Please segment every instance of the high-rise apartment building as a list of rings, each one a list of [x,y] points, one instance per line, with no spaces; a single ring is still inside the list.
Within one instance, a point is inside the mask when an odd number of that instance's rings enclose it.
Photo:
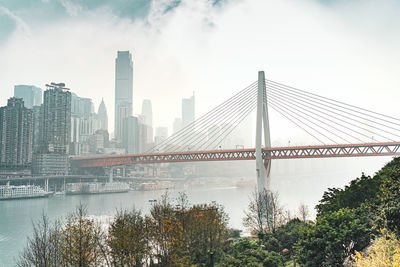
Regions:
[[[115,120],[114,135],[115,139],[122,141],[122,135],[123,119],[132,116],[133,87],[133,65],[132,56],[129,51],[119,51],[115,63]]]
[[[50,175],[60,174],[61,175],[68,174],[68,161],[71,136],[71,94],[67,88],[65,88],[65,84],[61,83],[58,84],[52,83],[50,85],[46,85],[47,89],[44,93],[43,113],[42,126],[40,129],[40,134],[41,142],[39,152],[34,154],[32,170],[33,174]]]
[[[32,111],[32,152],[35,153],[39,151],[41,142],[40,131],[43,125],[43,105],[39,105],[41,106],[33,106]]]
[[[187,126],[192,123],[195,119],[195,99],[194,92],[191,98],[183,98],[182,101],[182,126],[183,128]]]
[[[142,113],[143,123],[146,127],[146,140],[145,140],[147,144],[152,144],[153,142],[153,122],[152,105],[151,100],[145,99],[142,104]]]
[[[15,85],[14,88],[14,97],[22,98],[24,102],[24,106],[30,109],[34,107],[32,106],[40,106],[42,103],[42,89],[32,85]]]
[[[70,136],[71,132],[71,93],[66,89],[64,89],[65,84],[53,84],[51,85],[47,85],[47,89],[44,93],[43,116],[43,125],[42,134],[43,138],[42,147],[43,151],[48,152],[52,152],[69,153],[69,145],[71,138]]]
[[[17,98],[13,97],[8,100],[7,106],[0,108],[0,166],[3,168],[19,168],[27,167],[27,165],[31,163],[32,155],[32,110],[28,109],[24,106],[24,102],[22,98]]]

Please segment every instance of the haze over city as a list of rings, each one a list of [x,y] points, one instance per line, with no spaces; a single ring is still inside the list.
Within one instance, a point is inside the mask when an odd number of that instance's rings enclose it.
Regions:
[[[173,118],[180,116],[180,98],[189,97],[195,90],[197,101],[196,115],[201,115],[256,79],[257,70],[265,70],[268,78],[350,103],[373,108],[387,114],[395,115],[394,100],[399,95],[395,69],[399,69],[399,36],[396,31],[400,23],[397,15],[400,8],[396,1],[370,1],[363,3],[356,1],[261,1],[150,1],[135,1],[125,3],[100,1],[85,3],[74,1],[38,1],[35,5],[22,2],[3,1],[0,11],[0,69],[1,105],[6,105],[6,100],[12,93],[14,84],[31,84],[42,87],[50,81],[64,82],[79,96],[92,98],[97,108],[103,97],[109,112],[111,133],[114,126],[114,63],[116,50],[128,50],[132,52],[134,67],[133,114],[140,114],[142,99],[153,100],[154,125],[172,127]],[[286,131],[291,124],[279,126],[275,122],[272,131],[273,139]],[[391,99],[383,99],[382,95],[393,95]]]
[[[246,266],[252,261],[257,266],[367,266],[360,263],[383,242],[394,241],[385,246],[398,254],[386,258],[388,263],[400,259],[400,203],[399,199],[400,159],[400,113],[398,107],[400,96],[400,2],[371,0],[184,0],[83,1],[79,0],[0,0],[0,266]],[[86,223],[91,245],[84,246],[74,243],[82,232],[72,229],[81,222]],[[49,255],[37,257],[33,252],[44,248]]]

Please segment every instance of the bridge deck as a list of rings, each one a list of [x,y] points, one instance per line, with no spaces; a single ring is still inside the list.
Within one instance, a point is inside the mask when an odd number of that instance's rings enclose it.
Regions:
[[[255,160],[255,149],[235,149],[232,150],[193,151],[164,153],[146,154],[120,155],[81,158],[73,158],[72,163],[74,168],[108,167],[113,166],[135,164],[161,163],[184,162],[209,161]],[[263,159],[283,159],[306,158],[350,157],[369,156],[389,156],[400,155],[400,142],[387,142],[385,143],[374,143],[354,144],[332,145],[308,146],[280,147],[274,148],[263,148]]]

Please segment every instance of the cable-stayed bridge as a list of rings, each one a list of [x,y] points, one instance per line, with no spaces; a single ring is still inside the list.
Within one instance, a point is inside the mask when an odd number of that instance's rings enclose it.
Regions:
[[[167,138],[145,153],[132,155],[121,155],[79,158],[72,159],[72,168],[81,168],[109,167],[134,164],[213,161],[256,160],[257,181],[259,190],[269,189],[271,159],[316,158],[372,156],[392,156],[400,154],[400,119],[345,103],[266,79],[264,72],[260,71],[256,81],[173,135]],[[314,139],[320,145],[277,147],[271,147],[270,130],[268,108],[272,109],[298,127]],[[221,145],[232,133],[255,109],[256,111],[256,137],[255,148],[245,149],[224,149]]]

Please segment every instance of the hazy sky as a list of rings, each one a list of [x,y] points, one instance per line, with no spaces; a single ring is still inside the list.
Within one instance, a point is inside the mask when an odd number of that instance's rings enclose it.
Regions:
[[[224,1],[178,0],[111,0],[0,0],[0,106],[5,105],[8,98],[12,96],[14,84],[32,84],[43,88],[46,82],[63,82],[80,96],[92,98],[97,108],[103,96],[109,113],[109,124],[113,128],[115,58],[118,50],[130,50],[134,59],[134,112],[139,114],[143,98],[152,99],[155,126],[171,126],[174,118],[180,116],[181,98],[188,97],[195,91],[197,117],[257,79],[257,70],[265,70],[267,78],[400,118],[398,104],[400,97],[400,1],[370,0],[228,0]],[[278,116],[272,112],[271,119],[273,138],[295,135],[288,123],[283,123]]]

